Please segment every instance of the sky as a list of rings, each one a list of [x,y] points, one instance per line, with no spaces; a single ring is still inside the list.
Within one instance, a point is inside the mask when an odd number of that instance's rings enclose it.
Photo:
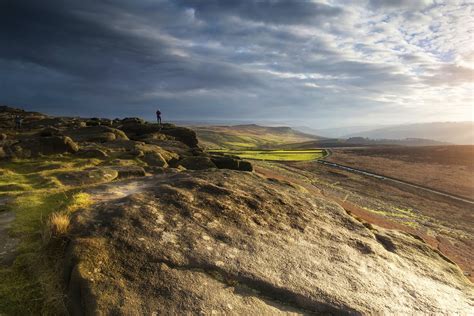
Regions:
[[[436,121],[464,121],[474,119],[474,1],[405,0],[239,0],[30,0],[1,0],[0,5],[0,103],[57,115],[72,115],[110,117],[136,116],[151,119],[159,107],[165,120],[277,122],[320,128],[341,126],[376,125]]]

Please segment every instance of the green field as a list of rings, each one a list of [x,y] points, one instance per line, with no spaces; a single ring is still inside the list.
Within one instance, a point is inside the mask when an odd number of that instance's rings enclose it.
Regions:
[[[326,151],[322,149],[300,150],[235,150],[222,149],[218,150],[209,150],[210,153],[220,153],[226,155],[231,155],[246,159],[262,160],[271,161],[306,161],[320,159],[326,155]]]
[[[208,149],[216,149],[225,148],[235,150],[264,149],[279,149],[282,144],[300,143],[307,141],[313,141],[317,139],[317,136],[310,135],[299,132],[288,127],[271,127],[252,124],[248,125],[226,126],[196,126],[192,128],[196,133],[201,147]]]

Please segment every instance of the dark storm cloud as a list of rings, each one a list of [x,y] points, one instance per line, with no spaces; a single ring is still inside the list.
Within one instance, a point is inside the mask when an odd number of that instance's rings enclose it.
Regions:
[[[368,6],[341,0],[339,5],[324,1],[256,0],[225,1],[209,0],[101,0],[44,0],[0,0],[0,103],[8,103],[51,113],[114,116],[150,116],[157,103],[168,117],[188,119],[197,118],[306,118],[316,113],[371,111],[386,100],[384,94],[407,94],[412,86],[420,82],[443,84],[440,75],[443,71],[460,83],[468,72],[452,65],[433,67],[417,80],[410,74],[402,63],[386,62],[382,57],[396,40],[381,38],[365,42],[366,37],[388,34],[387,19],[373,22],[373,29],[360,33],[362,10],[402,7],[422,2],[371,0]],[[415,62],[418,66],[426,63],[422,53],[396,52],[402,60]],[[385,25],[382,31],[374,32],[380,23]]]
[[[259,85],[258,79],[235,65],[204,60],[197,60],[175,53],[176,45],[163,37],[148,38],[121,25],[122,19],[127,18],[132,22],[145,19],[158,20],[153,31],[160,32],[160,24],[166,23],[168,27],[172,24],[169,16],[163,19],[163,11],[173,14],[179,18],[182,12],[171,4],[162,2],[159,6],[150,2],[131,7],[129,2],[125,2],[106,5],[90,1],[81,2],[80,6],[73,1],[5,1],[0,5],[0,58],[10,62],[10,72],[3,71],[2,84],[8,86],[15,82],[21,86],[14,91],[21,90],[26,83],[32,90],[45,89],[50,90],[49,95],[55,95],[63,101],[63,94],[81,95],[86,107],[95,108],[95,100],[105,101],[107,94],[112,101],[125,93],[131,101],[140,99],[139,95],[155,88],[161,88],[172,92],[206,88],[218,89],[227,87],[240,88]],[[33,103],[37,100],[20,97],[19,99]],[[110,102],[112,107],[116,107],[118,103]],[[42,72],[44,76],[36,76],[38,72]],[[54,96],[46,100],[54,102]],[[151,10],[148,16],[144,15],[147,10]],[[35,95],[42,95],[42,90]],[[78,97],[73,103],[82,99]],[[128,15],[134,13],[139,15]]]
[[[125,33],[116,31],[99,21],[82,17],[72,8],[68,8],[66,2],[58,1],[33,2],[25,1],[4,2],[1,8],[2,16],[0,23],[1,53],[3,58],[25,62],[29,62],[59,71],[90,79],[101,79],[105,76],[112,75],[118,69],[109,67],[113,62],[119,62],[127,60],[137,64],[159,63],[174,61],[166,55],[163,48],[158,45],[152,46],[136,37],[129,36]],[[153,50],[153,58],[149,58],[150,54],[143,54]],[[113,55],[107,54],[113,51]]]
[[[1,54],[2,58],[38,65],[96,83],[111,81],[115,84],[121,81],[128,82],[137,82],[141,85],[147,85],[147,80],[160,74],[172,79],[166,84],[173,89],[190,89],[198,87],[201,80],[209,80],[211,85],[222,86],[233,84],[239,86],[250,79],[232,65],[217,65],[196,61],[173,53],[173,44],[159,38],[150,39],[117,27],[113,24],[113,20],[121,17],[120,14],[125,14],[128,7],[116,11],[117,17],[110,17],[94,12],[98,9],[107,9],[100,5],[95,6],[93,1],[84,6],[87,10],[75,8],[72,1],[50,1],[40,2],[14,1],[10,5],[6,4],[1,8],[6,17],[0,21]],[[172,84],[177,77],[180,83]]]

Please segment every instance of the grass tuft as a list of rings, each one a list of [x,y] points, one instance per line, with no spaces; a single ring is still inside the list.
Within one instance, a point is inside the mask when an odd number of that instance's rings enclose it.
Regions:
[[[58,237],[62,237],[67,235],[68,230],[70,223],[70,218],[68,214],[64,213],[59,213],[58,212],[51,214],[51,215],[48,222],[48,226],[52,236]]]
[[[67,206],[67,211],[68,213],[72,213],[82,208],[85,208],[91,205],[92,201],[89,194],[82,192],[80,192],[73,195],[72,200],[68,207]]]

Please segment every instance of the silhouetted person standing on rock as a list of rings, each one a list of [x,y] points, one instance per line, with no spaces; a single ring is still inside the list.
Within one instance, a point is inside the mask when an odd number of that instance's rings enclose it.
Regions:
[[[160,126],[161,124],[161,113],[159,109],[156,111],[157,121],[157,122]]]
[[[15,128],[19,130],[22,128],[22,123],[23,119],[20,115],[16,115],[15,118]]]

